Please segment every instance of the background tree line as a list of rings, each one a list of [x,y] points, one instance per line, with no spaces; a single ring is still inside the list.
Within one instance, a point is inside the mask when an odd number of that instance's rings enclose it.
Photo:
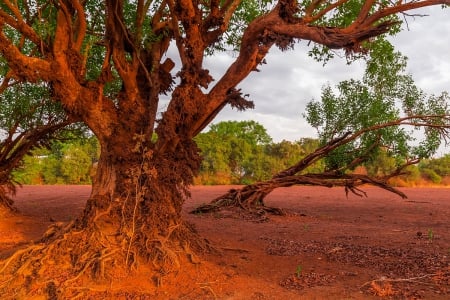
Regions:
[[[302,138],[296,141],[288,141],[274,142],[263,126],[255,121],[225,121],[211,125],[208,131],[200,134],[196,137],[196,141],[201,151],[203,158],[199,174],[195,179],[195,184],[211,185],[228,184],[248,184],[269,179],[274,174],[291,166],[316,149],[319,145],[319,140],[312,138]],[[96,137],[88,136],[53,142],[50,147],[37,148],[29,155],[25,157],[23,165],[13,173],[14,179],[22,184],[91,184],[93,165],[98,159],[100,149]],[[392,184],[399,186],[410,186],[432,184],[450,185],[450,153],[438,158],[424,159],[417,165],[412,165],[407,168],[408,174],[392,179]],[[353,172],[362,173],[374,176],[381,176],[386,174],[396,167],[395,158],[388,156],[385,152],[380,152],[375,159],[354,168]],[[305,173],[318,173],[323,171],[325,167],[325,161],[321,160],[305,170]]]
[[[49,147],[43,147],[34,149],[30,154],[24,157],[23,164],[13,172],[13,177],[18,183],[25,184],[91,184],[91,178],[94,163],[98,160],[99,154],[99,144],[96,138],[92,137],[74,137],[69,139],[52,142]]]

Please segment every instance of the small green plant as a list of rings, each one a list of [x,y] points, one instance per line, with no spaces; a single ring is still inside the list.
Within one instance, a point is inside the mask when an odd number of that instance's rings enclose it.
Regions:
[[[432,242],[434,238],[434,233],[432,229],[428,229],[428,235],[427,235],[430,242]]]
[[[296,270],[296,274],[297,278],[300,278],[302,273],[303,269],[302,265],[298,265]]]
[[[303,226],[303,230],[305,231],[309,231],[310,228],[308,224],[304,224]]]

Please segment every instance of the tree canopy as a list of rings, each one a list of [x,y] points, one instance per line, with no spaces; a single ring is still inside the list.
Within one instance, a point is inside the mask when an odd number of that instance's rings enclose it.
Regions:
[[[264,155],[265,147],[271,143],[271,138],[267,133],[265,128],[254,121],[245,121],[241,122],[233,121],[228,121],[211,125],[210,130],[206,133],[200,133],[195,139],[201,151],[202,161],[200,172],[204,171],[208,172],[215,177],[220,169],[224,176],[231,175],[229,182],[240,183],[253,179],[263,179],[265,175],[264,169],[260,167],[267,163],[266,158]],[[221,180],[219,175],[217,184]]]
[[[385,42],[376,45],[371,57],[368,61],[366,71],[362,80],[347,80],[338,84],[335,90],[328,85],[323,89],[320,101],[309,101],[304,115],[309,123],[316,129],[323,145],[347,132],[355,133],[362,132],[358,138],[336,149],[325,157],[326,166],[327,170],[339,170],[344,173],[348,168],[352,169],[365,162],[380,160],[385,156],[392,158],[395,162],[392,167],[391,172],[402,165],[416,163],[435,154],[442,142],[449,138],[449,103],[450,98],[447,91],[438,96],[432,95],[428,96],[416,86],[410,74],[405,73],[406,59],[398,52],[393,51],[392,46]],[[383,126],[392,122],[405,126]]]

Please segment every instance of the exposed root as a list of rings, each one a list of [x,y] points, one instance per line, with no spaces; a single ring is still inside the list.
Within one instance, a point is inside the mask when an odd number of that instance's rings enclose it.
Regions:
[[[273,207],[269,207],[264,204],[264,197],[273,190],[272,186],[269,186],[254,188],[254,186],[247,186],[240,190],[232,189],[226,194],[213,200],[211,203],[202,205],[190,212],[194,214],[209,213],[218,211],[224,208],[240,208],[244,213],[265,216],[266,214],[279,215],[285,215],[284,211],[278,208]]]
[[[207,285],[199,287],[202,289],[206,289],[207,290],[213,295],[214,299],[218,299],[218,297],[216,293],[214,291],[209,285]]]
[[[182,261],[189,261],[194,264],[200,262],[191,249],[191,245],[199,245],[204,242],[197,241],[193,244],[189,243],[189,239],[195,240],[196,235],[182,223],[170,228],[169,232],[166,236],[148,237],[145,241],[145,246],[141,246],[135,241],[130,249],[129,243],[123,243],[123,235],[112,236],[101,231],[87,229],[76,231],[74,225],[62,226],[56,224],[48,230],[40,242],[18,251],[7,259],[0,263],[0,294],[23,298],[45,295],[50,298],[55,293],[69,299],[73,297],[77,298],[82,291],[72,288],[89,284],[112,282],[121,278],[132,275],[137,268],[138,262],[142,261],[147,273],[152,271],[154,275],[146,278],[154,281],[156,285],[162,285],[163,277],[178,272],[182,266]],[[85,292],[89,293],[89,288]]]

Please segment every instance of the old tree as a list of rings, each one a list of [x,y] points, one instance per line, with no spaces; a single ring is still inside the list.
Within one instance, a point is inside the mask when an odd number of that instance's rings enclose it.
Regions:
[[[7,63],[11,77],[24,82],[48,84],[53,101],[60,102],[69,116],[81,120],[95,133],[101,145],[101,155],[91,195],[81,216],[69,226],[51,228],[40,242],[16,253],[2,263],[2,293],[20,296],[46,293],[55,298],[58,291],[70,295],[78,290],[68,288],[84,278],[100,280],[112,273],[147,270],[147,277],[161,283],[161,278],[191,261],[195,252],[206,245],[181,218],[181,207],[188,194],[188,187],[199,167],[200,158],[193,137],[205,128],[224,106],[229,105],[242,109],[253,106],[240,92],[236,86],[261,64],[271,47],[276,46],[284,50],[291,48],[295,42],[303,40],[314,44],[313,55],[324,58],[331,49],[343,49],[350,55],[364,52],[377,36],[398,31],[401,13],[424,6],[449,4],[449,0],[389,1],[304,1],[278,0],[252,1],[138,0],[134,1],[112,0],[65,0],[49,1],[3,0],[0,4],[0,58]],[[235,60],[220,78],[213,78],[203,66],[204,55],[231,48],[238,52]],[[159,115],[160,100],[164,94],[171,98],[163,112]],[[169,54],[174,52],[177,58],[170,58]]]

